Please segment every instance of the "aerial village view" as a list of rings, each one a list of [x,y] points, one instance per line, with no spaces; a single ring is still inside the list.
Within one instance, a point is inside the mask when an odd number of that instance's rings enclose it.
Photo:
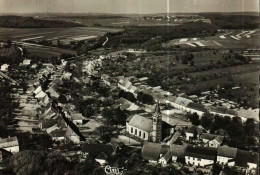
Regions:
[[[205,0],[99,0],[91,1],[76,0],[72,1],[58,0],[0,0],[0,175],[101,175],[105,174],[118,175],[257,175],[259,168],[258,154],[259,146],[259,32],[259,2],[255,0],[246,1],[228,0],[209,1]]]

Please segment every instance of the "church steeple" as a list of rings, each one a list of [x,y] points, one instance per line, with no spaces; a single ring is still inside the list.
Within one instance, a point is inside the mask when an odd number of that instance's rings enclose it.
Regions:
[[[159,103],[159,101],[157,101],[154,113],[157,114],[161,114]]]
[[[153,117],[153,124],[152,137],[152,141],[155,142],[161,142],[162,140],[162,117],[159,104],[159,101],[157,101]]]

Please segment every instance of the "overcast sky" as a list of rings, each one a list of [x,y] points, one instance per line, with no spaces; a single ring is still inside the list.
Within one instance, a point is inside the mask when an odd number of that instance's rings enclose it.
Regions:
[[[97,13],[138,13],[136,14],[145,13],[143,14],[152,13],[167,13],[167,8],[171,12],[230,12],[253,11],[259,11],[259,0],[0,0],[0,13],[21,13],[44,12],[53,12],[60,13],[58,12],[73,13],[86,13],[90,12]],[[169,3],[169,8],[166,7]]]

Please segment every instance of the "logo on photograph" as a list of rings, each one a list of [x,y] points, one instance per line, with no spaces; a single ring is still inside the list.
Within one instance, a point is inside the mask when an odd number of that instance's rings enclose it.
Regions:
[[[106,165],[108,166],[105,166],[105,173],[108,174],[118,175],[122,175],[124,171],[128,170],[123,168],[125,167],[119,168],[109,166],[111,165]]]

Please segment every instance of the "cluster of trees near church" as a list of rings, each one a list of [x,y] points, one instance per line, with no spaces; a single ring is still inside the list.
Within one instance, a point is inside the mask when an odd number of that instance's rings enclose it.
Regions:
[[[210,133],[225,136],[227,144],[232,147],[238,147],[242,149],[254,150],[257,146],[258,130],[258,126],[254,120],[249,118],[246,122],[242,123],[241,119],[239,117],[235,117],[231,118],[228,116],[223,117],[216,115],[206,114],[201,117],[199,120],[199,116],[195,113],[193,114],[189,114],[188,117],[192,123],[192,124],[197,126],[200,125],[205,128],[205,129],[210,131]]]

